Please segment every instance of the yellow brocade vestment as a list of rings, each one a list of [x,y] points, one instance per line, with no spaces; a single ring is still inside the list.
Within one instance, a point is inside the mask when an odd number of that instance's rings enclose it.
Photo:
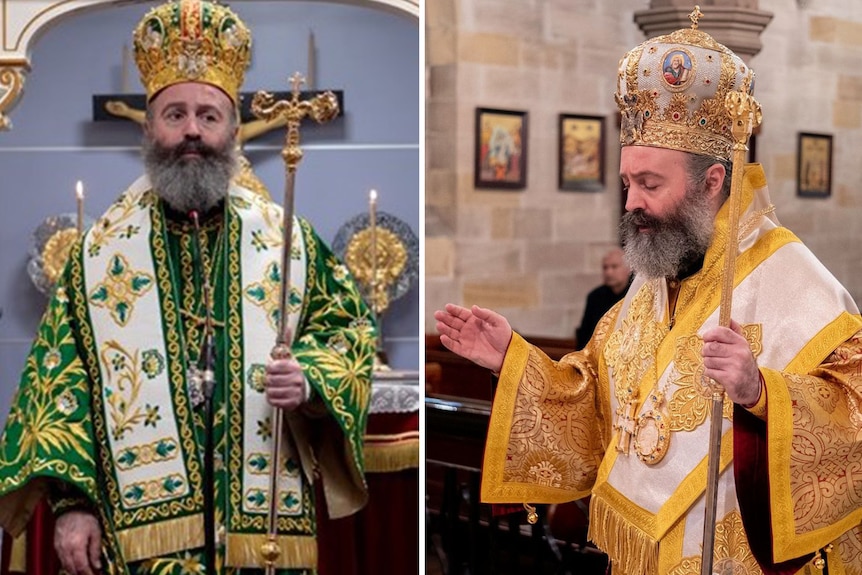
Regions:
[[[549,503],[569,501],[591,495],[590,537],[623,574],[680,574],[700,573],[711,395],[703,383],[702,333],[718,324],[720,286],[729,215],[727,202],[716,217],[714,237],[700,270],[680,283],[675,312],[669,312],[667,281],[636,277],[625,299],[606,314],[586,348],[555,362],[515,333],[506,355],[493,407],[484,464],[482,500],[490,503]],[[779,572],[772,565],[790,561],[801,568],[814,553],[832,543],[835,550],[828,555],[830,573],[862,574],[862,351],[862,319],[852,298],[803,244],[773,217],[762,167],[750,164],[745,171],[731,317],[743,327],[765,382],[767,421],[762,421],[727,400],[724,407],[714,562],[717,571],[750,574]],[[755,443],[762,447],[765,520],[740,503],[738,492],[745,495],[752,469],[734,470],[735,453],[753,454]],[[754,420],[743,434],[735,419]]]

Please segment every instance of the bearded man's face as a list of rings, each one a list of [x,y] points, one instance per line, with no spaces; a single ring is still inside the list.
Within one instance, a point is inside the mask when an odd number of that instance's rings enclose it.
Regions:
[[[643,209],[637,209],[624,215],[620,224],[621,234],[627,261],[635,272],[651,278],[677,277],[681,271],[704,255],[710,244],[714,227],[708,199],[703,189],[688,189],[682,201],[673,212],[661,217],[649,216]]]
[[[236,131],[232,101],[221,90],[206,84],[188,82],[174,85],[164,89],[150,103],[143,147],[145,166],[156,194],[174,209],[185,213],[194,210],[205,213],[220,203],[227,196],[229,185],[237,166],[237,156],[235,147]]]
[[[619,225],[627,262],[636,273],[650,278],[677,277],[681,271],[704,255],[711,241],[714,227],[714,209],[705,184],[699,188],[691,186],[687,165],[687,153],[658,148],[633,146],[622,148],[620,175],[628,192],[626,212]]]

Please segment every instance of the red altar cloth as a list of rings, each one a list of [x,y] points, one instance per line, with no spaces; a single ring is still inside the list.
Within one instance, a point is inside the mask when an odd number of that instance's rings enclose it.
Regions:
[[[370,496],[368,505],[357,514],[343,519],[329,520],[321,506],[322,496],[318,493],[318,538],[320,575],[374,575],[378,574],[407,575],[419,573],[419,543],[418,412],[407,413],[385,413],[373,414],[369,421],[366,437],[366,476]]]

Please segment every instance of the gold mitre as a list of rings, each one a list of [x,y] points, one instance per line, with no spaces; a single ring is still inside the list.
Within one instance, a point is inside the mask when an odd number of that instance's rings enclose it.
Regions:
[[[154,8],[145,15],[133,33],[134,52],[142,83],[146,89],[148,101],[161,90],[173,84],[190,81],[208,83],[221,89],[236,103],[250,59],[251,35],[244,23],[227,7],[203,0],[175,0]]]
[[[729,159],[732,151],[731,117],[725,106],[725,96],[730,91],[753,92],[754,72],[729,49],[698,29],[697,19],[702,15],[697,8],[690,16],[692,27],[651,39],[631,50],[620,61],[616,99],[621,115],[621,146],[638,145],[666,148]]]

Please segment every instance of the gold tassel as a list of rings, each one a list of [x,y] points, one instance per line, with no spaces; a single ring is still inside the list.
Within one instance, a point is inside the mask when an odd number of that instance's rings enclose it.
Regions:
[[[380,473],[395,472],[419,467],[419,441],[418,437],[414,439],[405,440],[394,443],[366,443],[364,448],[365,462],[365,471],[369,473]],[[370,439],[366,437],[366,442]]]
[[[615,571],[648,575],[657,575],[658,557],[658,543],[641,530],[627,521],[603,500],[594,495],[590,503],[590,518],[588,538],[607,554],[615,566]]]
[[[316,539],[312,536],[287,536],[279,535],[276,539],[276,543],[280,550],[280,554],[276,562],[276,567],[283,569],[317,568],[318,554]],[[261,554],[262,545],[268,540],[267,534],[253,534],[229,533],[227,537],[226,550],[226,566],[240,568],[252,568],[264,566]]]
[[[523,505],[527,513],[527,520],[530,525],[536,524],[538,520],[538,515],[536,511],[536,507],[529,504],[525,502]]]

